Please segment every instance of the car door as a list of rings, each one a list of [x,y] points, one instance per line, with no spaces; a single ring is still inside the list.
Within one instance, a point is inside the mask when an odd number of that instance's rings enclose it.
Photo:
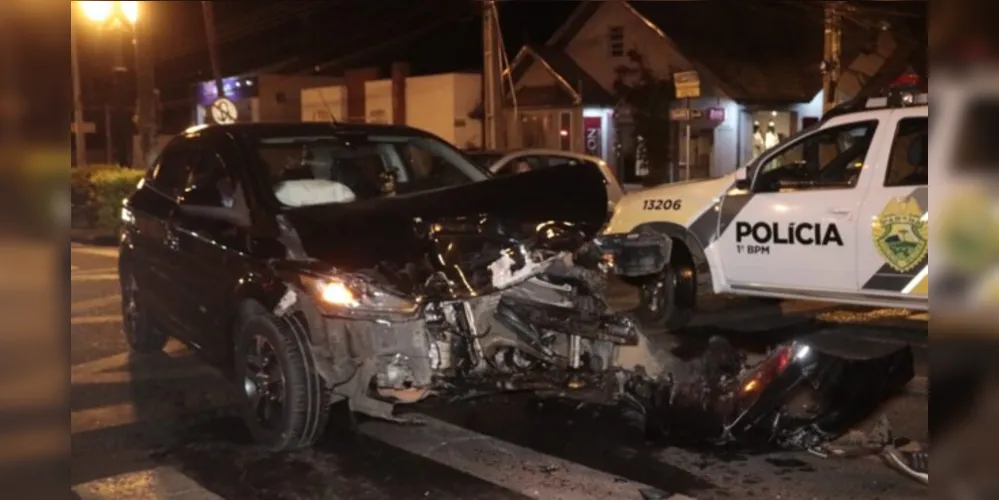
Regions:
[[[231,297],[244,273],[249,258],[247,229],[228,222],[188,213],[180,207],[170,219],[170,228],[178,240],[174,258],[182,265],[175,278],[178,284],[191,341],[211,355],[223,354],[225,334]],[[234,170],[239,158],[234,158],[234,143],[227,137],[201,138],[199,156],[193,167],[185,191],[196,189],[219,189],[225,182],[236,191],[242,190],[242,180]],[[232,209],[246,211],[245,216],[249,221],[248,209],[244,203],[237,203]],[[184,204],[183,194],[179,203]],[[245,196],[237,195],[244,201]],[[220,202],[219,208],[226,206]]]
[[[168,228],[168,223],[177,207],[177,199],[189,175],[192,161],[197,150],[187,137],[178,137],[166,146],[155,163],[149,176],[143,183],[143,187],[132,197],[130,208],[134,223],[131,239],[133,243],[133,267],[142,297],[158,323],[173,335],[183,337],[182,326],[177,322],[179,305],[176,299],[174,277],[178,265],[172,258],[172,247],[175,241]]]
[[[892,134],[891,148],[881,154],[882,162],[872,171],[876,176],[861,206],[859,220],[865,222],[857,226],[858,264],[856,271],[856,283],[860,293],[894,298],[926,300],[928,288],[928,208],[929,127],[926,109],[910,108],[895,110],[884,125]]]
[[[797,293],[820,292],[854,293],[858,243],[855,230],[863,193],[871,178],[868,167],[877,154],[880,130],[876,115],[868,114],[830,125],[775,148],[765,154],[750,175],[754,177],[749,191],[732,190],[724,197],[719,214],[718,240],[713,244],[724,268],[724,275],[730,286],[741,290]]]

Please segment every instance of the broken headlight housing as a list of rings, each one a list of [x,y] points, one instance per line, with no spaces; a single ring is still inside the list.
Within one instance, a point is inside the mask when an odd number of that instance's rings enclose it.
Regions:
[[[383,289],[363,278],[354,276],[337,276],[301,275],[301,283],[312,295],[325,314],[353,316],[362,315],[411,315],[419,309],[420,302]]]

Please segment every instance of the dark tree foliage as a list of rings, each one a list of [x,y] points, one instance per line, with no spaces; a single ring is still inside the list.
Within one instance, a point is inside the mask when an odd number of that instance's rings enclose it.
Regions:
[[[675,89],[670,75],[658,75],[649,67],[644,55],[635,50],[627,51],[628,63],[617,67],[614,88],[619,103],[630,108],[635,134],[644,138],[645,158],[649,165],[649,170],[646,183],[660,183],[668,181],[670,166],[673,162],[674,152],[671,130],[670,111],[675,95]]]

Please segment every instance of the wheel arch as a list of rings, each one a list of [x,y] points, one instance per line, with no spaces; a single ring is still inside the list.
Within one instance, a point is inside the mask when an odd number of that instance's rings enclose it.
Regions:
[[[677,243],[681,244],[686,248],[693,260],[693,263],[698,276],[710,277],[711,267],[706,253],[704,244],[687,228],[679,224],[670,222],[649,222],[636,226],[632,232],[647,231],[655,231],[669,236],[674,241],[674,250]],[[670,259],[674,258],[671,254]]]

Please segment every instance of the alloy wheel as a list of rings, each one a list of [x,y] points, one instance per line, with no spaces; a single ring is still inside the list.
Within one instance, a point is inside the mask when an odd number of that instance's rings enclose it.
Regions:
[[[251,341],[251,345],[246,360],[246,374],[244,380],[244,390],[255,416],[262,427],[272,430],[280,429],[283,418],[286,386],[284,376],[277,352],[271,342],[261,335],[255,335]]]

